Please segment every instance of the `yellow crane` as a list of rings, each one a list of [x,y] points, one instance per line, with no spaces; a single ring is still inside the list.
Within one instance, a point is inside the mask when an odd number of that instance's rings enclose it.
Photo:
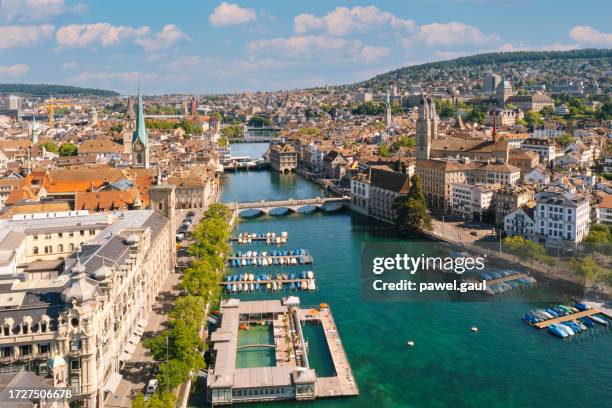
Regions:
[[[77,106],[72,100],[68,99],[60,99],[51,97],[50,99],[46,100],[44,105],[39,108],[48,110],[49,122],[49,128],[53,128],[55,123],[54,114],[56,108],[67,108]]]

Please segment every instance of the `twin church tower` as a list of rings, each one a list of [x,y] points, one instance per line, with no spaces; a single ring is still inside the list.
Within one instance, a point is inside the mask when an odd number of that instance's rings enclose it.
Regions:
[[[432,140],[436,140],[438,137],[438,124],[439,120],[433,98],[423,95],[419,104],[419,109],[418,118],[416,122],[416,161],[429,160]]]

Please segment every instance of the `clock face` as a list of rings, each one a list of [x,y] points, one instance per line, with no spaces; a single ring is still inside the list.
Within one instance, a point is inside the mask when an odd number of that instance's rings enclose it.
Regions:
[[[130,121],[126,122],[126,123],[124,127],[126,129],[132,130],[134,128],[134,124]]]

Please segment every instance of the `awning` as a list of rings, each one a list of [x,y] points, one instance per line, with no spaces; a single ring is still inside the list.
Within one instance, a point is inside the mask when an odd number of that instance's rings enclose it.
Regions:
[[[138,326],[134,329],[134,335],[135,333],[138,337],[142,337],[142,336],[144,333],[144,329],[142,327]]]
[[[137,323],[137,325],[142,327],[144,329],[146,326],[147,322],[148,321],[144,319],[140,319]]]
[[[112,393],[116,393],[116,391],[122,379],[122,375],[116,372],[113,372],[109,377],[104,386],[104,390]]]
[[[128,343],[125,348],[125,352],[131,355],[135,352],[136,348],[136,344],[130,343]]]
[[[138,334],[134,334],[130,337],[129,342],[133,344],[138,344],[140,341],[140,336],[136,335]]]

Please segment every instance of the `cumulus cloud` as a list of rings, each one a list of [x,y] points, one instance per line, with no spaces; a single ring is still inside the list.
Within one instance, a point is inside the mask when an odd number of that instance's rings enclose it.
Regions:
[[[323,16],[318,17],[312,14],[303,14],[299,15],[294,18],[294,29],[296,33],[303,34],[317,30],[323,30],[335,36],[341,36],[356,32],[366,32],[377,28],[386,27],[390,27],[395,30],[406,30],[410,31],[414,29],[416,25],[414,21],[400,18],[389,12],[383,11],[373,5],[368,6],[357,6],[352,8],[342,7],[338,7],[334,10]]]
[[[142,37],[149,33],[150,29],[145,26],[137,28],[126,26],[114,26],[108,23],[95,23],[93,24],[74,24],[61,27],[56,31],[56,40],[59,46],[80,47],[95,45],[99,45],[106,47],[116,44],[125,39],[137,37]]]
[[[0,65],[0,76],[20,77],[28,73],[30,69],[28,65],[24,64],[14,64],[16,65],[4,66]]]
[[[37,21],[50,19],[66,13],[77,13],[82,12],[87,9],[86,5],[79,3],[72,5],[67,4],[65,0],[2,0],[0,3],[0,14],[5,21]]]
[[[143,47],[147,52],[154,52],[171,47],[178,42],[184,40],[189,40],[191,39],[174,24],[169,24],[164,26],[162,30],[148,37],[137,38],[135,42]]]
[[[54,31],[54,25],[10,25],[8,26],[0,26],[0,49],[29,46],[37,43],[43,40],[51,38]]]
[[[213,10],[213,12],[209,17],[209,21],[212,26],[217,27],[239,25],[247,23],[255,20],[257,12],[254,9],[241,7],[237,4],[223,2]]]
[[[391,53],[391,49],[387,47],[364,46],[358,53],[356,56],[356,60],[360,62],[371,63],[378,61],[385,57]]]
[[[415,43],[421,43],[427,46],[445,46],[468,45],[482,45],[491,44],[500,41],[500,37],[496,34],[486,34],[476,27],[458,22],[452,22],[448,23],[434,23],[420,26],[417,33],[403,40],[402,45],[409,46]]]
[[[154,33],[153,34],[148,26],[137,27],[123,26],[114,26],[108,23],[96,23],[92,24],[76,24],[64,26],[58,29],[56,33],[56,40],[59,46],[70,47],[82,47],[99,45],[105,47],[116,45],[126,40],[131,41],[141,46],[148,52],[154,52],[169,48],[181,40],[189,40],[189,37],[173,24],[165,25],[161,31]]]
[[[576,41],[581,44],[598,45],[612,46],[612,33],[608,33],[602,32],[589,26],[576,26],[571,29],[569,33],[570,37]]]

